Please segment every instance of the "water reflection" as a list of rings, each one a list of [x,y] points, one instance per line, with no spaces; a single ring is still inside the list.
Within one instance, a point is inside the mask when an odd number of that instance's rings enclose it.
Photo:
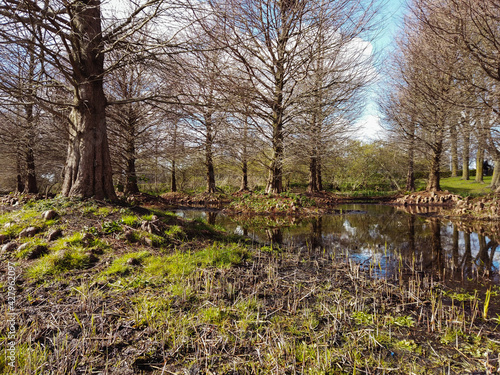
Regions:
[[[216,212],[188,211],[179,211],[179,215],[189,218],[202,217],[210,223],[225,227],[228,231],[248,236],[259,242],[324,254],[326,252],[335,257],[342,253],[382,276],[402,275],[410,273],[425,274],[430,273],[440,278],[469,285],[479,278],[488,279],[500,285],[499,267],[500,263],[500,250],[497,236],[498,230],[481,228],[474,230],[470,223],[443,221],[431,216],[423,216],[401,211],[389,206],[377,205],[345,205],[338,208],[339,214],[303,219],[288,220],[284,217],[256,216],[242,216],[230,217]]]

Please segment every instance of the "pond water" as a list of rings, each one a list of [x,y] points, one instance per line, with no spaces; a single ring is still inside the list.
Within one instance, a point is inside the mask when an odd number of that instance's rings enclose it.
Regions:
[[[469,290],[492,283],[500,285],[500,248],[495,228],[489,232],[483,228],[474,229],[464,223],[438,219],[429,215],[411,214],[391,206],[372,204],[339,205],[333,214],[301,219],[278,216],[228,216],[216,211],[182,210],[176,211],[177,215],[191,219],[202,218],[210,223],[225,228],[228,232],[248,236],[257,242],[275,247],[285,246],[292,249],[303,251],[313,251],[330,254],[332,258],[343,256],[358,262],[375,276],[395,277],[413,274],[431,275],[441,280]]]

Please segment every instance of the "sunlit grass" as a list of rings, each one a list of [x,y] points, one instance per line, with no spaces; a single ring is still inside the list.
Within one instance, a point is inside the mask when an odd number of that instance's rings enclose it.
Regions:
[[[483,184],[474,181],[474,177],[468,180],[462,180],[461,177],[455,177],[443,178],[440,182],[442,190],[447,190],[454,194],[458,194],[464,196],[476,196],[491,193],[491,189],[487,186],[491,183],[491,176],[485,176]]]

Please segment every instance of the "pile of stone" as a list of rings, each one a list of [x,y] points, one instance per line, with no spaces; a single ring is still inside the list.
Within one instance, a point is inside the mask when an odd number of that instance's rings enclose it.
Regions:
[[[477,217],[500,218],[500,200],[496,199],[491,199],[483,198],[479,200],[473,200],[467,197],[465,199],[458,201],[453,212],[457,215],[472,215]]]
[[[455,195],[446,191],[441,193],[430,192],[413,193],[396,199],[395,204],[399,204],[404,206],[413,205],[451,205],[455,204],[461,200],[461,198],[459,195]]]

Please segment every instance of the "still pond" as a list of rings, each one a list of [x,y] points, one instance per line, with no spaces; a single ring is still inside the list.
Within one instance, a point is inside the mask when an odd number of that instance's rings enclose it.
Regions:
[[[193,219],[200,218],[229,232],[247,236],[259,243],[275,250],[284,247],[293,251],[320,252],[335,257],[346,257],[358,263],[376,277],[400,277],[409,274],[429,275],[455,287],[461,287],[468,290],[484,287],[492,283],[500,286],[500,248],[496,230],[485,231],[482,227],[476,228],[457,222],[435,218],[431,215],[411,214],[391,206],[372,204],[353,204],[337,206],[333,214],[301,219],[281,216],[256,215],[252,216],[234,215],[227,215],[217,211],[189,210],[177,210],[176,214],[184,218]]]

